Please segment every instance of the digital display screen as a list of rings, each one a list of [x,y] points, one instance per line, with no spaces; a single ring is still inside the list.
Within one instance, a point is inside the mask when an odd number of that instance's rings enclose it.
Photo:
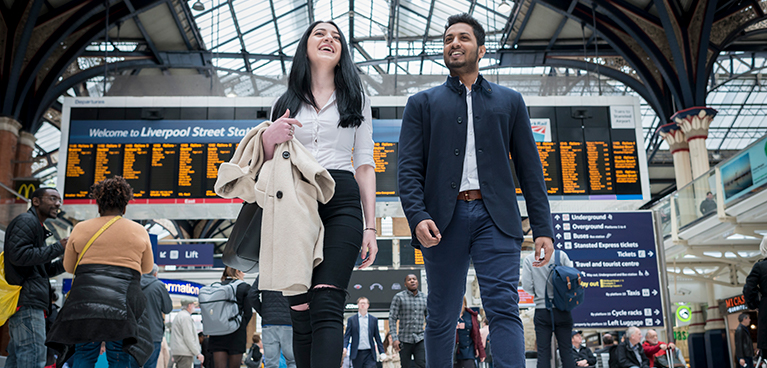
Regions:
[[[172,144],[165,143],[161,144],[152,144],[150,175],[150,198],[171,198],[176,197],[175,185],[177,168],[178,166],[179,148],[177,144]]]
[[[95,144],[70,144],[67,151],[67,161],[65,179],[65,186],[67,189],[64,195],[66,199],[79,199],[88,198],[89,188],[94,182],[94,173],[93,168],[95,160]]]
[[[205,173],[204,169],[205,167],[205,154],[204,145],[200,143],[184,143],[179,145],[179,163],[177,175],[178,181],[177,193],[179,197],[200,198],[203,193],[203,180]]]
[[[229,143],[208,143],[207,148],[206,179],[206,188],[205,197],[215,197],[217,196],[213,189],[217,178],[219,166],[224,162],[228,162],[233,157],[235,149],[235,144]]]
[[[398,143],[388,142],[376,142],[374,146],[374,153],[376,180],[376,196],[398,196],[397,170],[398,154]]]
[[[134,198],[146,198],[148,194],[149,165],[151,156],[151,148],[149,144],[124,144],[123,167],[123,176],[128,183],[133,189]]]

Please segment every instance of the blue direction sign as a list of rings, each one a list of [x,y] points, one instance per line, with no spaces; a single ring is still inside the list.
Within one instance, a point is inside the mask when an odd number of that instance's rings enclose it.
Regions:
[[[188,244],[159,244],[157,248],[157,255],[154,262],[159,265],[194,266],[213,266],[213,243],[190,243]]]
[[[555,236],[554,243],[556,249],[566,252],[576,268],[585,274],[584,285],[586,290],[584,303],[572,311],[575,328],[625,328],[630,326],[645,327],[663,326],[663,315],[656,245],[651,212],[615,212],[611,213],[552,213]]]

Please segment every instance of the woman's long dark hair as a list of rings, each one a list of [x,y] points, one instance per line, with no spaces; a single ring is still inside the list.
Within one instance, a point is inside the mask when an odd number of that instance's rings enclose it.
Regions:
[[[290,117],[295,117],[303,103],[311,105],[318,109],[323,108],[317,105],[311,89],[312,83],[311,67],[307,52],[307,43],[316,25],[320,23],[327,23],[336,27],[340,36],[341,52],[339,63],[336,67],[334,82],[335,86],[336,100],[340,117],[339,128],[360,127],[363,119],[362,110],[362,86],[360,78],[351,57],[345,37],[338,26],[333,21],[316,21],[309,26],[300,40],[294,57],[288,80],[288,89],[278,100],[272,112],[272,122],[283,115],[286,109],[290,109]]]

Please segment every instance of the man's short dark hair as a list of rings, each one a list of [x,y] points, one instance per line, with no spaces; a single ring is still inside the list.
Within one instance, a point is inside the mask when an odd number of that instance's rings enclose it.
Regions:
[[[738,317],[738,321],[741,322],[747,317],[749,317],[751,316],[747,313],[741,313]]]
[[[603,337],[603,341],[604,345],[612,345],[613,343],[613,337],[610,335],[608,334]]]
[[[467,24],[472,27],[475,37],[477,40],[477,46],[483,46],[485,43],[485,31],[481,24],[473,17],[467,13],[463,13],[459,14],[453,15],[447,19],[447,23],[445,27],[445,34],[447,29],[455,24],[459,23],[463,23]],[[443,38],[444,40],[444,33]]]
[[[30,200],[35,198],[42,199],[42,198],[45,194],[47,190],[52,190],[57,191],[57,189],[53,187],[40,187],[34,191],[30,197]]]
[[[414,276],[416,279],[417,281],[418,276],[413,273],[409,273],[411,274],[407,274],[405,278],[406,283],[407,281],[408,280],[410,276]]]
[[[710,191],[709,190],[706,194],[706,195],[710,195],[711,194],[712,196],[712,192]]]

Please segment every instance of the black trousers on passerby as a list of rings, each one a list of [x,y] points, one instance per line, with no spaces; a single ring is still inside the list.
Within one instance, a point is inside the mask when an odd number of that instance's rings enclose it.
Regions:
[[[422,340],[414,344],[401,342],[400,345],[401,350],[399,351],[401,362],[401,368],[409,368],[414,367],[421,368],[425,368],[425,352],[424,341]]]
[[[558,310],[554,307],[554,323],[552,326],[551,316],[552,314],[550,310],[542,308],[535,310],[534,323],[536,335],[537,349],[537,368],[551,368],[551,339],[552,333],[554,333],[558,344],[560,357],[563,368],[575,368],[575,364],[572,353],[572,338],[571,334],[573,325],[572,313]]]

